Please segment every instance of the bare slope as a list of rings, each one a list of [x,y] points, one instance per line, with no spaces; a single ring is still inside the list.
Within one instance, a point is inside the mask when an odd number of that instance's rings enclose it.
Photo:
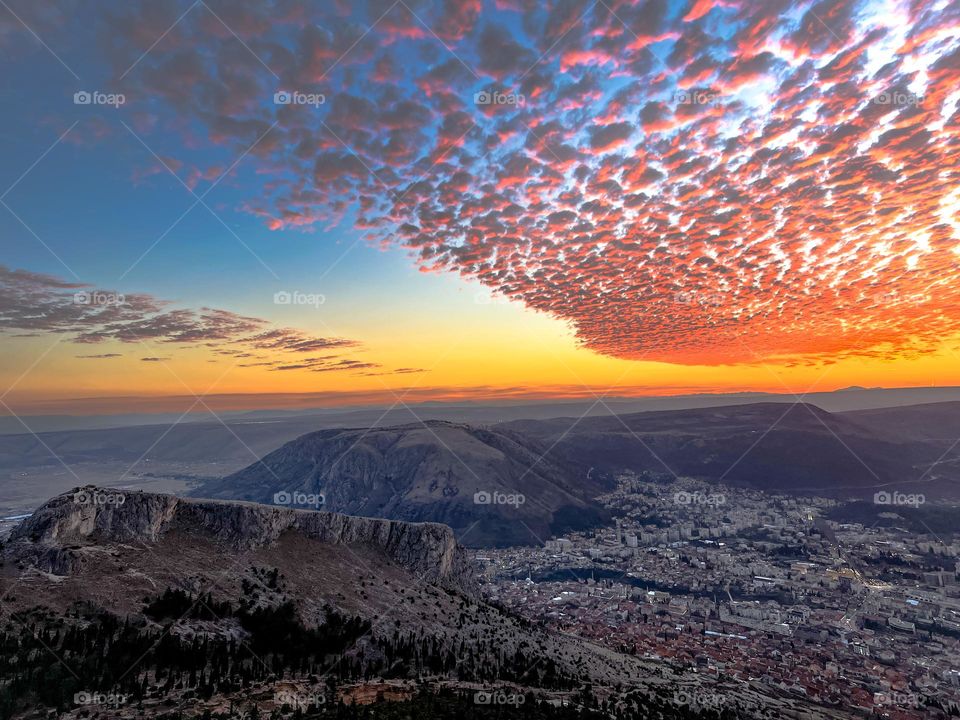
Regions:
[[[905,489],[915,484],[930,496],[955,494],[959,474],[955,466],[941,465],[936,473],[926,472],[943,453],[942,443],[929,439],[932,429],[897,433],[897,417],[941,418],[945,413],[955,424],[958,405],[906,408],[838,414],[804,403],[759,403],[750,405],[644,413],[583,419],[561,418],[545,421],[515,421],[497,427],[533,438],[550,448],[548,460],[582,471],[609,475],[626,469],[668,477],[679,475],[750,486],[769,491],[836,493],[845,495],[870,494],[877,487],[896,485]],[[909,419],[901,423],[917,428]],[[936,408],[935,416],[927,408]]]
[[[288,443],[243,470],[220,480],[206,483],[193,493],[197,496],[271,502],[302,494],[324,495],[327,510],[405,520],[442,522],[454,528],[461,543],[469,546],[534,544],[567,527],[589,525],[603,514],[588,500],[597,488],[590,487],[585,478],[544,457],[546,448],[517,434],[440,421],[431,421],[389,428],[324,430],[309,434]]]

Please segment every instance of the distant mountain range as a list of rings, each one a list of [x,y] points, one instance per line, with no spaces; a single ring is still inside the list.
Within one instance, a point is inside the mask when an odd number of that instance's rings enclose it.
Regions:
[[[688,476],[771,491],[800,492],[862,497],[880,487],[921,488],[931,497],[957,497],[960,487],[960,403],[954,402],[831,414],[812,404],[770,403],[586,418],[560,418],[543,421],[516,421],[499,426],[550,446],[547,458],[574,471],[612,475],[624,469],[663,477]]]
[[[881,488],[922,490],[929,498],[956,497],[960,484],[960,450],[953,444],[960,436],[960,402],[851,413],[829,413],[810,404],[759,403],[750,405],[584,418],[515,421],[483,429],[438,420],[389,428],[316,431],[290,442],[239,472],[203,484],[192,493],[196,496],[274,502],[296,493],[324,495],[329,510],[405,520],[442,522],[454,528],[463,544],[474,546],[533,544],[572,527],[587,527],[606,518],[593,498],[614,486],[616,475],[626,470],[660,480],[688,477],[769,491],[865,498]],[[522,504],[496,500],[522,496]]]
[[[628,413],[592,415],[527,419],[480,425],[415,417],[408,408],[383,418],[374,426],[328,427],[339,415],[305,416],[209,423],[0,436],[0,470],[6,480],[0,498],[0,518],[27,513],[45,498],[80,482],[148,487],[208,497],[273,502],[277,493],[323,494],[329,510],[412,521],[437,521],[452,526],[463,544],[480,546],[537,543],[551,535],[602,521],[606,515],[593,498],[612,487],[615,474],[627,470],[662,480],[685,476],[772,491],[827,494],[868,500],[879,488],[923,492],[929,500],[960,498],[960,401],[831,413],[810,403],[769,402]],[[851,390],[829,395],[834,398],[871,391]],[[404,420],[396,426],[383,426],[390,417]]]

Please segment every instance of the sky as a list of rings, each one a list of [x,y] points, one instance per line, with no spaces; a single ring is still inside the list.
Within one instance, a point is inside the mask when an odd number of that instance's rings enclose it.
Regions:
[[[166,412],[165,398],[249,397],[248,407],[287,407],[305,393],[328,406],[401,401],[650,395],[753,390],[799,393],[848,387],[960,386],[960,3],[913,0],[679,0],[338,1],[162,0],[85,3],[0,2],[0,99],[0,413]]]

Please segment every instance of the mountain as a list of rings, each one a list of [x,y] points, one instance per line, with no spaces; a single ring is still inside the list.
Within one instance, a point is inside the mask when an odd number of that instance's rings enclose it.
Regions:
[[[891,408],[881,408],[843,412],[842,416],[870,430],[874,435],[896,441],[909,440],[940,445],[946,449],[956,444],[960,438],[960,402],[952,401]]]
[[[386,428],[320,430],[290,442],[242,470],[219,480],[206,482],[193,492],[194,496],[267,502],[295,501],[298,496],[323,496],[327,510],[412,521],[440,521],[454,528],[461,543],[468,546],[533,544],[571,527],[584,527],[601,521],[605,514],[588,499],[601,489],[561,465],[544,458],[546,448],[516,433],[483,429],[440,420]]]
[[[192,492],[195,496],[283,503],[297,496],[324,496],[328,510],[412,521],[442,522],[453,527],[463,545],[480,547],[532,544],[571,528],[589,527],[605,517],[593,498],[612,487],[616,474],[627,470],[665,479],[684,476],[775,492],[805,492],[844,497],[869,497],[879,488],[922,491],[930,498],[956,498],[960,492],[960,467],[953,429],[960,431],[960,402],[833,414],[809,403],[756,403],[747,405],[636,413],[595,417],[512,421],[487,429],[437,420],[388,428],[321,430],[291,441],[238,473],[204,483]],[[492,503],[477,503],[477,493]]]
[[[50,497],[79,484],[120,485],[160,492],[184,493],[207,479],[237,472],[272,450],[307,433],[326,428],[389,427],[435,419],[487,427],[519,420],[547,420],[564,416],[568,425],[575,419],[650,412],[689,411],[720,406],[749,406],[762,402],[787,403],[794,396],[763,393],[733,393],[659,397],[605,398],[603,405],[591,400],[567,400],[485,403],[428,403],[394,408],[378,407],[247,411],[224,410],[214,417],[208,412],[169,415],[0,417],[0,476],[5,484],[0,496],[0,527],[5,517],[21,515]],[[926,388],[858,389],[808,394],[807,401],[834,414],[880,408],[879,415],[895,420],[915,412],[926,416],[925,403],[932,407],[960,399],[960,388]],[[932,423],[935,437],[952,425]],[[185,410],[196,398],[183,398]],[[303,403],[321,401],[302,398]]]
[[[715,678],[708,692],[704,676],[658,661],[620,654],[570,635],[552,632],[490,605],[473,595],[473,566],[448,528],[242,503],[216,502],[87,486],[50,500],[23,522],[0,549],[3,631],[0,635],[0,717],[77,719],[288,718],[467,717],[494,720],[521,703],[524,717],[563,720],[603,720],[602,705],[613,699],[623,720],[674,720],[709,717],[677,699],[720,693],[732,717],[780,716],[813,720],[848,717],[842,710],[819,708],[771,689]],[[507,698],[506,705],[488,707],[478,696]]]
[[[956,496],[960,477],[956,462],[938,464],[931,473],[927,471],[945,454],[943,444],[929,439],[950,435],[935,426],[958,425],[957,404],[831,414],[809,403],[757,403],[748,405],[584,418],[561,418],[545,421],[514,421],[496,428],[529,437],[550,448],[548,460],[576,471],[609,477],[625,469],[662,477],[689,476],[774,491],[848,495],[872,493],[874,487],[889,486],[900,488],[921,487],[930,495]],[[903,424],[908,425],[918,416],[928,418],[928,427],[905,433],[897,430],[897,417],[904,417]]]

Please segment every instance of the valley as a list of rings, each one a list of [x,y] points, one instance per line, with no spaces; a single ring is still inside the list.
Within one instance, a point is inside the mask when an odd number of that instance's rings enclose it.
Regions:
[[[244,467],[237,451],[245,442],[204,459],[201,442],[179,463],[163,454],[136,463],[84,461],[62,469],[75,479],[94,467],[105,477],[123,466],[115,483],[79,485],[5,522],[0,575],[1,661],[12,676],[0,695],[1,717],[34,718],[29,706],[57,708],[62,717],[166,718],[170,706],[192,718],[341,716],[369,702],[393,712],[440,703],[479,718],[519,709],[544,717],[674,718],[779,716],[805,720],[882,715],[903,720],[944,716],[960,702],[954,657],[960,650],[960,546],[954,490],[953,404],[833,414],[802,405],[748,404],[602,417],[517,420],[485,427],[441,420],[360,429],[324,428],[290,440]],[[8,508],[25,508],[45,485],[29,482],[36,466],[8,491]],[[83,440],[63,437],[59,446],[81,454]]]

